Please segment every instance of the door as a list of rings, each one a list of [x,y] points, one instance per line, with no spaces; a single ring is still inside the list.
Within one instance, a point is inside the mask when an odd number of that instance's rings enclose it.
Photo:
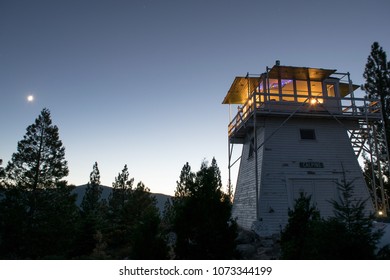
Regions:
[[[341,110],[341,101],[338,88],[338,81],[334,80],[325,80],[323,84],[324,84],[323,88],[324,94],[324,105],[327,110],[332,113],[342,113]]]
[[[299,198],[301,192],[307,195],[305,196],[311,195],[311,203],[315,205],[320,212],[321,216],[322,217],[326,218],[333,215],[333,207],[331,201],[338,200],[338,196],[337,179],[331,179],[333,178],[325,179],[290,179],[289,193],[290,201],[290,209],[293,209],[295,202],[295,200]]]

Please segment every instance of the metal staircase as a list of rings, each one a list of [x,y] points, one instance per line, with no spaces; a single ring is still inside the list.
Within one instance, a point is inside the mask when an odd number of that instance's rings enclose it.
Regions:
[[[359,157],[364,154],[365,158],[372,162],[371,169],[372,178],[368,178],[371,184],[370,191],[372,195],[375,208],[378,214],[386,216],[389,215],[389,198],[384,188],[384,177],[389,176],[389,155],[385,130],[383,129],[378,130],[378,126],[383,125],[383,119],[377,120],[370,120],[367,118],[362,118],[358,120],[358,128],[348,130],[351,143],[356,156]]]
[[[367,153],[371,153],[370,148],[367,144],[367,140],[369,136],[370,129],[368,121],[364,119],[359,119],[358,124],[358,129],[348,130],[350,136],[350,140],[356,156],[359,157],[362,153],[363,150]]]

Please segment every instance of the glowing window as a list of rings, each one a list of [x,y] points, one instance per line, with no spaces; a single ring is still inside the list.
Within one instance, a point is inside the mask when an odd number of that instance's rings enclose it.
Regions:
[[[335,91],[334,84],[326,84],[327,93],[328,97],[335,97]]]
[[[278,81],[277,79],[269,79],[269,88],[271,93],[277,93],[279,92],[279,88]]]
[[[289,96],[283,95],[282,98],[283,101],[291,101],[289,102],[294,101],[295,101],[295,100],[294,96]]]
[[[306,80],[302,81],[303,80],[298,80],[297,79],[296,84],[297,95],[302,97],[307,96],[308,96],[308,85]]]
[[[308,100],[308,97],[299,97],[298,96],[297,101],[302,103],[307,102],[308,102],[309,98]]]
[[[293,82],[292,80],[288,80],[282,79],[281,82],[282,90],[282,94],[285,95],[294,95],[294,87]]]
[[[312,81],[310,82],[311,90],[311,95],[316,97],[324,95],[323,94],[322,87],[322,83],[320,82]]]

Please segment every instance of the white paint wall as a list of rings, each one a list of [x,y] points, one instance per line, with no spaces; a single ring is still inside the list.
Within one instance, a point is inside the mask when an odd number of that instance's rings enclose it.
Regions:
[[[369,194],[362,175],[361,170],[347,134],[347,126],[354,125],[350,122],[346,122],[342,125],[334,119],[306,118],[293,118],[284,125],[258,150],[259,178],[260,182],[259,195],[259,212],[263,230],[265,235],[279,232],[287,222],[288,217],[287,212],[289,207],[293,207],[294,194],[293,189],[294,182],[301,182],[305,180],[314,184],[317,190],[313,198],[320,204],[325,216],[332,212],[332,207],[329,202],[329,209],[326,209],[326,202],[333,191],[323,188],[331,188],[336,189],[335,181],[342,182],[344,170],[347,181],[352,181],[355,188],[355,196],[364,199],[368,198]],[[243,146],[242,155],[237,182],[233,208],[233,217],[238,217],[238,223],[246,229],[250,229],[252,224],[256,219],[255,186],[255,158],[248,158],[250,140],[253,134],[251,129]],[[258,146],[278,128],[285,118],[269,117],[261,121],[257,130],[258,138]],[[315,129],[316,135],[316,140],[300,140],[300,131],[302,129]],[[325,168],[301,168],[299,162],[322,162]],[[373,206],[369,203],[367,211],[373,211]],[[337,190],[334,195],[337,197]]]

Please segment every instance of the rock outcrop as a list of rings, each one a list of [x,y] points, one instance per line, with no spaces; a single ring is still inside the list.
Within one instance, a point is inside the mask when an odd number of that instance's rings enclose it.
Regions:
[[[266,260],[279,259],[280,255],[280,236],[276,234],[266,237],[261,237],[257,235],[254,231],[248,231],[240,228],[236,240],[237,245],[236,249],[240,254],[241,258],[247,260]]]

